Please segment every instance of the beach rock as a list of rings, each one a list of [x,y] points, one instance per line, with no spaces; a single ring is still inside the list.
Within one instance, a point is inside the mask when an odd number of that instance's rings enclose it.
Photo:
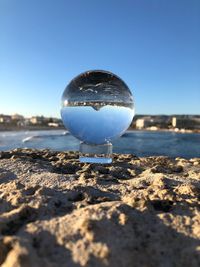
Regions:
[[[200,159],[196,158],[189,160],[180,158],[172,159],[165,157],[151,157],[141,158],[131,155],[113,155],[113,163],[104,165],[83,163],[78,162],[78,152],[58,152],[46,150],[16,149],[12,151],[0,152],[0,266],[7,267],[64,267],[93,266],[98,267],[105,266],[128,267],[200,267]]]

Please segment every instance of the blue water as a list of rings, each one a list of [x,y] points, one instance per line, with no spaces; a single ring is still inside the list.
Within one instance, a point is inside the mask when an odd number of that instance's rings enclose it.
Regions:
[[[131,132],[126,132],[123,136],[113,142],[113,148],[114,152],[119,153],[130,153],[134,154],[138,156],[142,156],[163,155],[173,157],[186,157],[184,158],[200,157],[200,134],[190,133],[157,132],[137,131],[129,131]],[[79,148],[79,141],[70,134],[62,130],[56,130],[54,131],[32,131],[10,132],[0,132],[0,150],[7,150],[17,148],[39,148],[37,149],[48,148],[54,150],[72,150],[77,151]]]
[[[72,134],[80,140],[90,144],[104,144],[107,142],[111,141],[117,137],[121,136],[127,129],[131,123],[133,118],[134,112],[133,108],[123,106],[111,105],[106,105],[97,109],[96,109],[91,106],[71,106],[63,107],[61,111],[62,120],[66,128],[69,129]]]

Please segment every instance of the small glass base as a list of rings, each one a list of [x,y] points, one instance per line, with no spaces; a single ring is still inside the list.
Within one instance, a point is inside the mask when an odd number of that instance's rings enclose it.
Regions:
[[[90,145],[83,142],[81,142],[79,152],[80,150],[79,158],[80,162],[89,163],[93,163],[108,164],[112,162],[112,156],[111,158],[112,152],[112,144],[110,143],[108,143],[100,145]]]

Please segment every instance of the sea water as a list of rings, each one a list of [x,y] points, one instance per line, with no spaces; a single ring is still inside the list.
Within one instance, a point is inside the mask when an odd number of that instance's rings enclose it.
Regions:
[[[113,141],[113,152],[118,153],[130,153],[139,156],[156,156],[161,155],[173,157],[183,157],[185,158],[200,157],[200,133],[182,133],[151,131],[128,131],[121,137]],[[64,130],[55,130],[45,131],[41,130],[41,131],[0,132],[0,151],[3,151],[16,148],[29,148],[42,149],[47,148],[52,150],[63,151],[70,150],[79,151],[79,141],[68,132]]]

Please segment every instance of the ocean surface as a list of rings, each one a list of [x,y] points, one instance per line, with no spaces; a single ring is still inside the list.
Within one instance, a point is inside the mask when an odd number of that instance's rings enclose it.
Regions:
[[[185,133],[163,132],[135,131],[127,131],[124,135],[113,142],[113,152],[120,153],[130,153],[139,156],[144,156],[163,155],[171,157],[183,157],[185,158],[200,157],[200,134],[194,133]],[[52,130],[50,131],[31,131],[9,132],[0,132],[0,150],[2,151],[17,148],[34,148],[41,149],[46,148],[60,151],[69,150],[78,151],[80,142],[69,133],[63,130]]]

